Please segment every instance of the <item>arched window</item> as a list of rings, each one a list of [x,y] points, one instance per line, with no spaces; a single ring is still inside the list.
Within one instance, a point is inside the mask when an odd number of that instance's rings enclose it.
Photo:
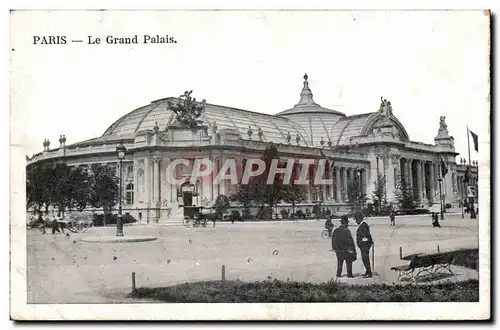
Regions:
[[[132,183],[130,183],[126,185],[126,204],[134,204],[134,184]]]

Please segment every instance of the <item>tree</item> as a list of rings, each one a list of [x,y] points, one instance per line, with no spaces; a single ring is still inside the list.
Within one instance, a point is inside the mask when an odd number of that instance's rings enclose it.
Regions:
[[[97,164],[93,164],[91,167],[91,171],[89,183],[89,204],[94,207],[103,208],[103,225],[106,226],[106,216],[117,202],[119,197],[118,177],[116,175],[113,168],[105,165]]]
[[[271,184],[267,184],[267,181],[271,165],[273,159],[279,159],[278,151],[275,145],[271,143],[264,150],[261,158],[265,164],[265,171],[260,175],[250,178],[248,184],[240,186],[237,193],[231,196],[231,200],[235,201],[244,206],[247,207],[253,203],[257,205],[260,209],[259,213],[262,217],[264,213],[264,208],[266,204],[272,208],[280,201],[284,198],[287,187],[283,185],[283,179],[282,175],[277,175]]]
[[[283,193],[282,198],[284,202],[292,204],[292,212],[294,215],[295,211],[295,205],[302,202],[306,200],[307,196],[306,195],[306,189],[304,186],[292,184],[293,185],[288,185],[283,191]]]
[[[26,170],[26,203],[27,209],[34,207],[38,212],[46,205],[50,205],[50,197],[49,190],[47,185],[50,174],[49,171],[52,169],[45,163],[35,163],[29,165]]]
[[[65,203],[66,197],[63,192],[63,183],[67,176],[67,166],[64,164],[57,164],[50,162],[43,162],[31,164],[27,167],[26,179],[27,183],[26,187],[27,199],[27,208],[34,206],[36,210],[41,211],[43,207],[47,213],[48,209],[51,205],[62,207]]]
[[[382,209],[386,206],[387,203],[386,198],[386,176],[380,173],[377,175],[377,179],[374,185],[374,191],[372,192],[372,196],[373,204],[375,209],[375,213],[378,215],[380,214]]]
[[[222,219],[224,213],[229,209],[230,205],[230,201],[228,197],[224,195],[218,195],[214,203],[214,207],[216,215],[219,219]]]
[[[358,175],[354,175],[354,177],[349,181],[347,186],[348,196],[347,203],[352,213],[356,211],[362,211],[362,210],[366,203],[367,198],[366,194],[362,192],[360,179]]]
[[[405,210],[411,210],[416,208],[416,203],[414,197],[413,190],[409,187],[405,181],[400,179],[399,177],[398,182],[399,182],[396,188],[395,194],[396,196],[399,208]]]
[[[90,195],[90,179],[88,169],[80,167],[71,168],[68,179],[69,187],[70,208],[75,208],[80,212],[84,210],[89,203]]]
[[[69,178],[70,170],[68,166],[64,163],[56,163],[53,167],[51,173],[52,175],[49,181],[49,185],[51,188],[51,204],[58,208],[59,212],[64,213],[66,208],[70,207],[71,203],[71,182]]]

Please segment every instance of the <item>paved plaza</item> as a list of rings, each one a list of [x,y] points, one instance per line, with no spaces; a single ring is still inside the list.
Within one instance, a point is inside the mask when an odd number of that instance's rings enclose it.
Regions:
[[[85,233],[66,235],[42,235],[38,230],[29,230],[27,234],[28,264],[28,303],[103,303],[138,302],[125,297],[131,291],[131,273],[136,272],[137,286],[166,286],[190,281],[217,280],[221,279],[221,267],[225,264],[227,280],[257,281],[272,278],[297,281],[322,282],[332,279],[335,275],[336,262],[330,240],[321,238],[324,221],[305,221],[273,223],[217,223],[215,228],[188,228],[177,226],[146,225],[124,227],[125,235],[136,236],[156,236],[158,240],[135,243],[89,243],[80,241],[84,237],[113,235],[116,228],[94,228]],[[462,219],[460,215],[449,215],[441,222],[442,228],[432,228],[429,216],[398,217],[396,227],[390,227],[388,218],[368,218],[375,244],[375,278],[363,279],[358,276],[364,272],[359,252],[353,268],[356,278],[352,279],[343,278],[339,280],[352,284],[397,282],[397,277],[389,268],[405,263],[399,256],[401,246],[405,255],[418,252],[430,252],[445,251],[478,246],[478,220]],[[456,279],[477,278],[477,272],[455,266]],[[350,228],[355,238],[356,224],[350,220]]]

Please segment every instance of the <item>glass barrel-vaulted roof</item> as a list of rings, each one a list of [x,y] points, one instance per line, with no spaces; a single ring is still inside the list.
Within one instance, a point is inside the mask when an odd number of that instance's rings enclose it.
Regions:
[[[363,128],[371,115],[374,115],[374,113],[365,113],[367,114],[362,114],[350,116],[340,119],[336,124],[331,127],[330,135],[332,139],[333,145],[345,145],[350,143],[350,138],[352,137],[361,135]]]
[[[262,141],[278,143],[287,143],[286,137],[290,132],[293,142],[297,136],[300,136],[301,145],[311,145],[309,138],[304,129],[295,123],[286,118],[222,106],[207,103],[201,117],[205,124],[211,126],[215,122],[219,130],[226,128],[235,129],[240,133],[243,139],[249,138],[247,133],[250,127],[253,132],[253,138],[257,136],[259,127],[263,133]],[[137,109],[127,114],[111,125],[104,133],[102,137],[109,137],[113,136],[122,137],[132,137],[139,131],[153,128],[156,122],[161,129],[165,127],[174,119],[174,113],[168,109],[167,100],[174,100],[177,98],[166,98],[157,101],[153,101],[151,104]]]
[[[300,136],[300,146],[319,147],[322,139],[326,144],[330,140],[332,145],[348,145],[352,137],[369,134],[369,129],[380,118],[380,111],[350,116],[338,111],[324,108],[314,102],[306,74],[300,100],[293,108],[274,115],[265,114],[229,107],[210,104],[206,103],[204,112],[200,115],[203,122],[210,127],[215,123],[218,129],[236,129],[240,134],[242,139],[250,139],[247,133],[251,127],[253,133],[252,138],[258,138],[259,127],[263,133],[262,140],[266,142],[283,143],[288,143],[287,136],[290,132],[291,143],[295,144],[296,138]],[[140,130],[152,130],[156,124],[162,129],[168,126],[174,119],[174,112],[168,109],[168,100],[179,100],[171,97],[154,101],[123,116],[109,127],[101,137],[81,142],[76,144],[90,144],[118,140],[124,138],[133,138]],[[392,114],[389,119],[396,125],[404,140],[410,140],[403,126]]]

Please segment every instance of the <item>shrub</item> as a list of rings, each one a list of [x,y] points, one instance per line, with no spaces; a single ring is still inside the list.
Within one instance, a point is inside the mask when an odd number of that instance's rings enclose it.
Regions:
[[[231,221],[241,221],[242,219],[239,211],[237,210],[233,210],[231,213]]]
[[[280,211],[280,213],[283,219],[287,219],[288,218],[288,214],[287,210],[283,209]]]
[[[450,203],[446,203],[445,205],[445,209],[449,209],[453,207],[452,206]]]
[[[423,208],[418,208],[414,209],[399,209],[397,212],[398,215],[412,215],[425,214],[429,214],[431,213],[429,209]]]
[[[104,214],[94,214],[92,218],[93,222],[94,222],[94,226],[103,226]],[[117,214],[107,214],[106,219],[106,225],[116,225],[117,221]],[[124,214],[123,216],[122,214],[122,224],[136,223],[134,222],[138,221],[132,216],[128,214]]]
[[[257,214],[257,218],[260,219],[271,219],[272,217],[273,211],[271,207],[267,206],[259,210]]]
[[[306,214],[301,210],[297,210],[295,214],[295,217],[304,219],[306,218]]]
[[[467,250],[459,250],[455,252],[454,251],[455,258],[453,262],[456,265],[465,267],[478,270],[477,269],[477,262],[479,259],[479,254],[478,249],[471,249]]]
[[[246,208],[242,210],[242,219],[243,217],[242,221],[244,221],[246,219],[251,219],[252,215],[251,217],[251,211],[247,208]]]
[[[366,285],[351,285],[331,281],[324,283],[316,284],[305,282],[280,281],[272,278],[268,280],[247,283],[239,281],[212,281],[181,284],[169,287],[145,288],[138,288],[130,297],[142,298],[175,303],[240,303],[263,302],[269,303],[276,302],[424,302],[479,302],[479,284],[477,280],[418,285],[411,284],[399,285],[376,284]]]
[[[318,205],[314,205],[312,209],[312,214],[316,216],[316,217],[320,217],[324,216],[325,212],[325,211],[324,207],[323,209]]]

